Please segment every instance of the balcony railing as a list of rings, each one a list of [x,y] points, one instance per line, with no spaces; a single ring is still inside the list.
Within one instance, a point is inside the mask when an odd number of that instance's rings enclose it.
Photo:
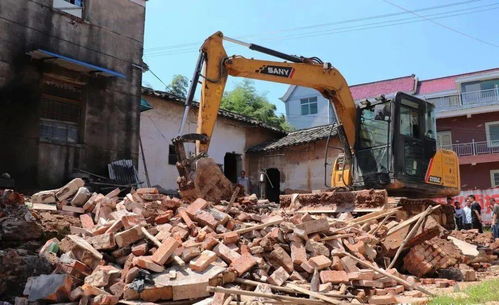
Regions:
[[[481,155],[486,154],[499,153],[499,141],[481,141],[477,142],[463,143],[448,145],[440,145],[441,148],[455,151],[458,156],[464,156]]]
[[[427,101],[432,102],[436,107],[437,112],[470,108],[494,104],[499,104],[499,87],[494,89],[483,90],[468,92],[464,92],[460,94],[449,95],[440,97],[432,98],[427,98]]]

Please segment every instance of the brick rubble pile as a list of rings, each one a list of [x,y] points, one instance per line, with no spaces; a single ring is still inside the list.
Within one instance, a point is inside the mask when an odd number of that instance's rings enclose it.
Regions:
[[[38,258],[45,260],[45,267],[27,280],[22,295],[15,298],[15,305],[24,305],[39,301],[54,303],[70,302],[81,305],[113,305],[121,301],[141,300],[151,302],[193,300],[210,297],[204,304],[223,305],[238,300],[247,302],[275,300],[303,304],[345,304],[349,303],[392,304],[420,299],[425,295],[418,278],[436,273],[437,269],[454,267],[467,273],[466,279],[472,279],[474,270],[467,265],[466,254],[449,240],[441,238],[445,232],[430,216],[408,242],[404,253],[391,269],[386,267],[417,217],[402,221],[393,220],[396,209],[381,210],[354,219],[349,213],[341,213],[336,219],[327,214],[312,214],[274,208],[273,204],[259,202],[255,196],[242,197],[234,202],[209,202],[201,198],[188,202],[161,194],[154,188],[139,188],[121,198],[119,188],[107,194],[92,194],[85,188],[82,180],[76,179],[60,189],[40,192],[31,197],[30,207],[35,211],[46,210],[53,214],[79,218],[81,225],[72,222],[68,235],[51,238],[38,250]],[[10,254],[4,258],[20,257],[17,250],[1,250]],[[441,279],[438,285],[450,285],[452,281]],[[484,255],[483,260],[495,259],[490,255]]]

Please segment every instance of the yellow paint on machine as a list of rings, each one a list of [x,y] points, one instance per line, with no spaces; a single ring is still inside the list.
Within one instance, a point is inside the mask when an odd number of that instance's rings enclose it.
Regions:
[[[446,187],[450,187],[460,189],[460,184],[459,161],[457,155],[453,151],[440,149],[436,152],[434,156],[430,161],[425,178],[425,182],[429,184],[440,185]]]

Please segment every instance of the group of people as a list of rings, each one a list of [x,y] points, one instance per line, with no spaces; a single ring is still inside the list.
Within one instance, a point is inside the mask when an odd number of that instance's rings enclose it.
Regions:
[[[456,226],[458,230],[462,230],[477,229],[481,233],[483,233],[482,213],[481,205],[476,200],[475,195],[469,195],[464,202],[464,206],[463,207],[459,201],[453,201],[453,198],[449,197],[447,199],[447,204],[452,205],[455,211],[455,218]],[[499,238],[499,205],[494,198],[490,198],[490,205],[492,208],[492,222],[491,224],[494,238]]]

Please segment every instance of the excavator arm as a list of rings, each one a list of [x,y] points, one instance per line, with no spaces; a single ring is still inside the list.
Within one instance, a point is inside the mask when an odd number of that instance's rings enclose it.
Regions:
[[[228,76],[234,76],[307,87],[315,89],[331,102],[338,120],[337,133],[343,145],[345,157],[345,167],[349,167],[356,138],[356,107],[347,83],[339,71],[327,63],[323,63],[319,59],[299,57],[285,54],[256,45],[244,43],[224,36],[220,31],[207,38],[200,50],[200,56],[186,102],[186,110],[179,133],[180,136],[176,139],[178,156],[181,164],[177,165],[181,176],[179,184],[180,190],[193,189],[195,184],[191,183],[193,179],[192,174],[195,167],[191,162],[200,158],[188,159],[181,145],[186,141],[196,141],[196,155],[206,156],[217,119],[218,112]],[[252,49],[271,55],[276,56],[291,62],[284,62],[250,59],[239,56],[228,57],[223,46],[223,39],[245,45]],[[196,135],[189,135],[181,136],[188,111],[191,104],[199,77],[202,78],[201,96],[198,117]],[[228,184],[217,182],[218,187]],[[189,188],[185,185],[190,183]],[[192,198],[196,196],[187,196]],[[231,192],[223,192],[227,194]],[[211,198],[215,200],[219,198]]]

